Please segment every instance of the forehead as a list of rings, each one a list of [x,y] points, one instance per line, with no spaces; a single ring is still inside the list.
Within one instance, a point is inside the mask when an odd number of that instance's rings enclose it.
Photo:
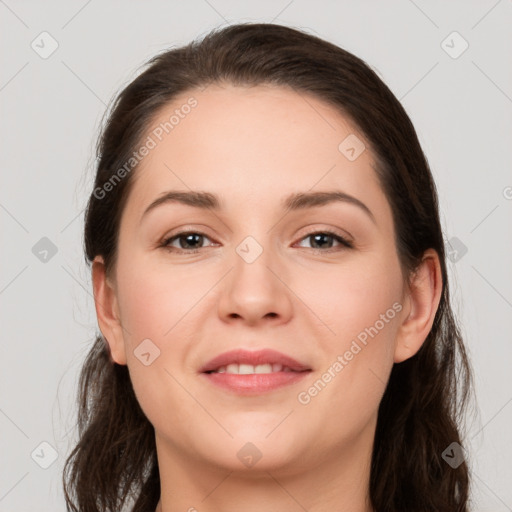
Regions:
[[[131,199],[132,207],[140,212],[157,196],[168,190],[206,190],[223,198],[231,206],[260,207],[264,204],[271,208],[282,204],[282,198],[292,192],[315,190],[340,189],[368,203],[385,202],[373,166],[373,159],[369,146],[353,123],[338,110],[312,95],[280,86],[260,85],[253,87],[241,87],[228,84],[213,84],[202,90],[190,90],[176,98],[158,112],[149,125],[145,138],[150,137],[155,145],[138,166]],[[353,147],[357,154],[354,160],[353,153],[345,153]]]

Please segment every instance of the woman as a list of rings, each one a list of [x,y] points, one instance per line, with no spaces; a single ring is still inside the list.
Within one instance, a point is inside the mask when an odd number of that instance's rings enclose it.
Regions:
[[[68,510],[96,511],[129,509],[143,512],[258,510],[460,512],[468,510],[469,476],[461,445],[461,423],[471,381],[469,362],[450,304],[444,245],[434,181],[410,120],[395,96],[363,61],[335,45],[292,28],[270,24],[239,24],[215,31],[188,46],[163,52],[118,96],[99,141],[97,175],[86,213],[84,250],[91,265],[97,318],[101,331],[84,364],[80,380],[79,442],[65,464],[64,483]]]

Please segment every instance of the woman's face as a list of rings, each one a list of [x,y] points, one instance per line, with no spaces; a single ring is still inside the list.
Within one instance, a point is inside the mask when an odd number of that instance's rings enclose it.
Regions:
[[[283,88],[264,86],[249,88],[212,85],[202,91],[189,91],[159,113],[143,140],[148,150],[139,165],[121,221],[115,279],[115,310],[124,329],[106,335],[116,362],[128,365],[137,399],[156,431],[159,457],[184,457],[237,471],[251,466],[290,473],[370,450],[379,404],[394,361],[400,325],[406,313],[406,290],[396,250],[391,209],[372,168],[373,158],[360,133],[344,116],[318,99]],[[260,387],[291,376],[287,371],[264,377],[201,373],[205,364],[221,354],[237,349],[253,352],[269,348],[292,358],[309,368],[280,387]],[[154,201],[172,191],[207,193],[217,199],[218,208],[200,206],[169,199],[147,210]],[[339,200],[321,201],[312,194],[340,192]],[[345,239],[351,246],[344,245],[337,237]]]

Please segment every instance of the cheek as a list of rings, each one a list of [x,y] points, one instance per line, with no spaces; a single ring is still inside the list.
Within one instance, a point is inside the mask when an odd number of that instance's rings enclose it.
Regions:
[[[309,389],[305,387],[302,403],[316,402],[313,407],[328,408],[342,420],[349,410],[362,421],[375,412],[384,391],[393,362],[394,346],[400,320],[402,289],[401,274],[398,260],[369,259],[357,264],[327,270],[323,274],[316,272],[314,286],[306,287],[306,279],[295,286],[305,291],[301,297],[313,313],[310,317],[313,322],[317,317],[322,323],[315,322],[318,344],[318,353],[324,354],[314,379],[308,382]],[[320,330],[324,331],[323,336],[317,336]]]
[[[196,270],[185,270],[183,266],[176,265],[173,269],[169,264],[157,264],[153,261],[132,257],[130,261],[120,262],[118,267],[119,297],[122,322],[125,329],[124,336],[127,361],[133,386],[142,408],[153,421],[166,414],[162,411],[161,404],[169,401],[169,397],[175,397],[179,402],[189,398],[175,379],[181,380],[180,373],[191,371],[188,357],[193,341],[197,337],[198,323],[197,315],[201,313],[207,301],[200,301],[215,281],[208,272]]]
[[[401,281],[401,271],[397,260],[391,257],[387,261],[370,254],[363,258],[356,258],[345,265],[330,265],[322,269],[316,267],[313,280],[308,272],[298,273],[293,285],[295,290],[302,290],[298,294],[311,313],[311,318],[317,318],[325,328],[325,336],[320,337],[326,344],[336,350],[342,349],[346,342],[377,323],[377,330],[382,331],[389,331],[390,321],[396,317],[398,307],[393,305],[401,300],[403,289]]]
[[[124,265],[119,264],[119,292],[121,316],[127,329],[132,336],[132,342],[136,342],[138,338],[146,338],[155,339],[156,344],[163,343],[177,331],[187,324],[187,315],[209,288],[205,285],[212,280],[203,272],[185,270],[180,266],[163,265],[144,258],[137,259],[133,258]]]
[[[139,404],[151,423],[165,429],[169,422],[169,409],[162,405],[167,404],[173,408],[173,425],[187,424],[186,409],[192,407],[189,396],[180,384],[183,379],[180,373],[185,368],[190,342],[197,327],[194,306],[205,293],[205,282],[209,282],[206,276],[183,271],[183,267],[176,266],[173,270],[169,265],[158,265],[142,258],[138,261],[136,257],[132,257],[130,261],[120,262],[118,268],[119,296],[121,316],[125,330],[124,334],[127,363],[133,388]],[[188,404],[180,408],[179,404]]]

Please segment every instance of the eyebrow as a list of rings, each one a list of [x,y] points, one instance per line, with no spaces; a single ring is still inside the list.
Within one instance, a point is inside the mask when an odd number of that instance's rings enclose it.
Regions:
[[[334,202],[343,202],[356,206],[366,213],[371,219],[373,223],[377,223],[375,217],[369,208],[361,201],[355,197],[341,191],[335,190],[334,191],[316,192],[305,192],[293,193],[287,197],[282,202],[282,207],[287,210],[292,211],[296,211],[330,204]],[[141,221],[150,211],[161,205],[169,203],[178,203],[201,209],[208,209],[216,211],[222,210],[222,204],[219,197],[209,192],[191,191],[167,191],[157,198],[146,208],[141,217]]]

